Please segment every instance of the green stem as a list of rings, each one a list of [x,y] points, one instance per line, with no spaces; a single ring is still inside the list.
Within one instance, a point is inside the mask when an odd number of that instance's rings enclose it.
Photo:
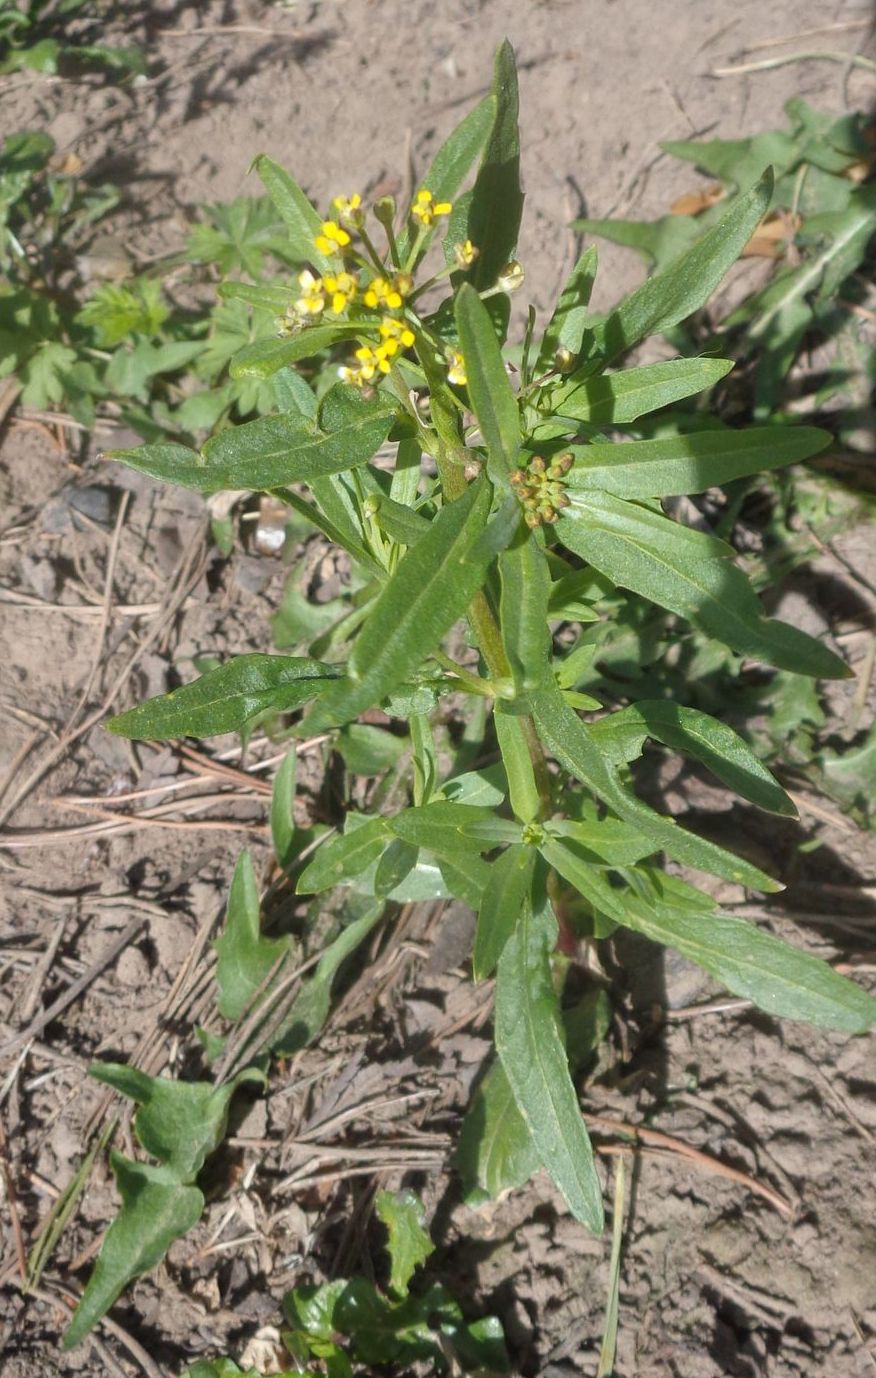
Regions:
[[[436,463],[445,499],[452,501],[462,496],[467,486],[464,467],[471,458],[458,433],[456,416],[439,390],[433,390],[431,398],[432,417],[439,439]],[[480,590],[469,605],[468,616],[472,631],[492,680],[506,681],[512,678],[512,671],[505,650],[499,625],[484,591]],[[549,813],[551,805],[550,779],[543,749],[531,715],[521,715],[519,719],[529,755],[535,786],[541,805],[542,817]]]

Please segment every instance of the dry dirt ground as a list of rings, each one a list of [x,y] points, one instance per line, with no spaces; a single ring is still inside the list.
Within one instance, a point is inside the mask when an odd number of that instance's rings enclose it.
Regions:
[[[103,1153],[35,1298],[20,1295],[17,1241],[27,1247],[110,1114],[104,1092],[85,1075],[92,1058],[136,1059],[150,1071],[186,1072],[192,1024],[210,1019],[210,952],[238,848],[249,845],[263,881],[271,879],[264,792],[273,768],[221,775],[213,743],[199,756],[129,745],[99,727],[110,709],[161,691],[199,655],[270,649],[269,618],[284,580],[278,563],[241,552],[223,562],[207,544],[201,500],[97,461],[98,439],[12,422],[3,430],[0,556],[3,821],[0,1044],[5,1186],[0,1372],[7,1375],[177,1373],[186,1360],[242,1349],[260,1328],[277,1323],[279,1297],[292,1283],[370,1267],[373,1187],[408,1182],[426,1194],[440,1248],[433,1263],[471,1314],[498,1313],[522,1374],[595,1374],[608,1272],[608,1246],[571,1221],[545,1180],[478,1214],[462,1206],[448,1151],[470,1088],[489,1050],[484,991],[472,992],[462,968],[468,917],[456,908],[407,911],[374,942],[369,976],[350,985],[319,1047],[273,1073],[270,1097],[254,1101],[238,1125],[202,1225],[113,1309],[114,1322],[69,1356],[57,1344],[66,1296],[83,1282],[116,1199]],[[782,102],[799,92],[821,109],[874,107],[873,75],[822,61],[718,80],[710,70],[768,39],[839,26],[762,52],[855,47],[866,39],[862,4],[789,0],[754,6],[720,0],[492,0],[151,3],[131,1],[121,27],[149,50],[153,77],[128,89],[19,75],[0,84],[2,129],[44,127],[96,175],[122,184],[136,212],[123,222],[135,256],[179,247],[196,204],[256,191],[246,169],[259,150],[287,163],[316,199],[401,177],[408,156],[419,166],[489,80],[491,52],[506,33],[520,57],[526,218],[520,252],[534,304],[547,306],[570,263],[574,214],[659,213],[690,183],[690,171],[657,155],[658,138],[751,133],[780,123]],[[588,1113],[649,1125],[757,1178],[792,1203],[787,1217],[746,1187],[675,1153],[637,1155],[627,1202],[617,1369],[622,1377],[864,1378],[876,1369],[876,1218],[873,1189],[876,1109],[871,1040],[829,1036],[732,1007],[686,1015],[715,992],[688,966],[626,951],[612,1048],[584,1096]],[[792,880],[786,899],[754,916],[815,952],[864,959],[873,944],[876,845],[815,805],[792,830],[735,811],[713,814],[725,840],[767,854]],[[605,250],[597,304],[613,301],[638,278],[633,258]],[[876,580],[871,531],[848,533],[859,571]],[[314,809],[324,787],[317,754],[304,777]],[[602,1158],[608,1192],[615,1160]]]

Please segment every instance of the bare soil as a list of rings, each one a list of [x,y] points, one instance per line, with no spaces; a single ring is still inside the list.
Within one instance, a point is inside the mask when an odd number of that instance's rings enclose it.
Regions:
[[[5,1175],[0,1314],[0,1373],[14,1375],[175,1373],[191,1360],[269,1342],[283,1291],[299,1282],[372,1267],[376,1237],[369,1223],[374,1186],[409,1183],[425,1193],[440,1249],[433,1263],[471,1315],[493,1312],[503,1319],[518,1371],[561,1378],[595,1373],[608,1275],[609,1239],[594,1239],[568,1217],[546,1179],[477,1213],[463,1206],[450,1152],[468,1094],[489,1053],[488,1001],[463,970],[471,917],[457,906],[409,909],[375,939],[367,976],[349,983],[319,1046],[273,1071],[270,1095],[243,1108],[201,1226],[114,1307],[114,1323],[67,1356],[58,1343],[67,1298],[83,1283],[116,1200],[104,1154],[34,1296],[21,1296],[19,1260],[110,1114],[105,1092],[85,1074],[92,1058],[137,1059],[148,1071],[186,1072],[191,1025],[210,1019],[210,955],[238,849],[249,845],[265,883],[272,877],[263,772],[216,775],[222,743],[205,746],[202,760],[109,737],[99,720],[190,675],[193,657],[271,649],[269,622],[287,572],[280,563],[239,550],[225,562],[208,543],[200,498],[155,485],[96,457],[106,439],[10,415],[2,432],[0,567],[0,775],[5,787],[0,876],[6,905],[0,932],[0,1153]],[[180,246],[196,205],[258,191],[246,168],[261,150],[288,164],[318,202],[340,191],[402,185],[489,83],[492,50],[507,33],[520,59],[526,219],[520,250],[528,300],[548,308],[576,252],[574,215],[661,214],[695,175],[658,153],[658,139],[753,133],[782,123],[782,102],[799,93],[823,110],[873,106],[873,76],[824,61],[724,79],[710,74],[756,43],[791,36],[765,53],[860,47],[867,31],[844,26],[869,18],[865,5],[795,0],[746,7],[724,0],[415,1],[132,3],[114,23],[119,36],[145,44],[155,75],[128,88],[23,75],[0,79],[2,129],[45,128],[96,177],[124,185],[128,203],[117,230],[134,262]],[[624,1378],[865,1378],[876,1366],[876,1216],[873,1189],[876,1101],[871,1039],[830,1036],[733,1006],[688,964],[629,941],[617,948],[618,1008],[610,1046],[582,1097],[588,1115],[647,1125],[755,1178],[790,1203],[789,1213],[702,1162],[654,1147],[630,1156],[617,1371]],[[784,897],[745,912],[808,950],[862,964],[858,979],[872,982],[876,842],[814,798],[794,826],[755,816],[697,778],[669,775],[654,783],[677,814],[690,811],[716,835],[790,878]],[[843,537],[854,574],[827,558],[807,580],[803,615],[831,619],[832,589],[844,579],[872,617],[876,554],[871,526]],[[596,305],[612,303],[640,277],[633,257],[603,249]],[[304,797],[314,816],[332,804],[318,753],[306,766]],[[190,806],[143,820],[142,808],[180,798]],[[867,637],[847,643],[854,665],[866,664]],[[131,1152],[130,1125],[123,1119],[117,1142]],[[609,1196],[615,1158],[601,1158]],[[171,786],[143,801],[119,795]]]

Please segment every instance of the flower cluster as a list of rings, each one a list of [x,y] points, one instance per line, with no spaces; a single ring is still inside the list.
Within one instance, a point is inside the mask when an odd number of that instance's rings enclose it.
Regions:
[[[387,374],[390,370],[392,360],[398,352],[413,345],[415,338],[414,332],[404,321],[384,315],[379,327],[380,342],[376,347],[363,346],[355,351],[355,358],[359,363],[340,367],[337,374],[343,381],[352,386],[365,387],[374,381],[378,374]]]
[[[351,360],[337,371],[343,382],[364,389],[390,372],[395,356],[414,345],[416,319],[406,307],[414,288],[414,279],[406,267],[398,267],[398,253],[390,219],[375,209],[378,220],[384,225],[395,266],[379,272],[382,262],[367,233],[361,195],[354,193],[332,199],[332,218],[322,221],[313,242],[320,255],[334,260],[337,265],[320,277],[306,269],[297,276],[300,293],[278,324],[281,336],[298,332],[326,314],[341,317],[355,308],[348,318],[366,334],[376,330],[379,339],[360,344]],[[436,200],[430,189],[419,189],[409,213],[420,229],[410,256],[413,263],[425,229],[431,228],[437,218],[451,214],[452,203]],[[447,378],[454,386],[466,386],[465,362],[459,350],[450,348],[446,354]],[[469,239],[454,247],[454,263],[461,268],[471,267],[479,252]],[[448,266],[434,281],[450,274]],[[369,277],[375,265],[378,274]]]
[[[564,480],[573,463],[573,455],[567,452],[558,456],[548,464],[539,456],[532,457],[527,466],[511,472],[510,481],[516,495],[524,509],[524,519],[530,527],[555,523],[561,510],[571,504]]]
[[[397,273],[390,279],[380,276],[374,278],[368,285],[363,295],[363,303],[371,309],[399,310],[403,307],[405,299],[413,287],[413,281],[409,274]]]

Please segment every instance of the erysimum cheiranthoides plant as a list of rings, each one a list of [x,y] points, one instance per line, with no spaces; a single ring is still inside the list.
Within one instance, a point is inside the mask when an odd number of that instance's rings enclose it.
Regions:
[[[728,544],[665,514],[663,502],[813,455],[828,442],[824,431],[775,425],[742,430],[669,418],[659,438],[641,438],[640,418],[707,389],[732,367],[726,360],[696,357],[612,370],[623,354],[697,310],[741,251],[770,203],[768,169],[691,248],[601,320],[588,313],[596,252],[582,255],[541,333],[530,310],[516,370],[503,361],[521,210],[515,60],[507,43],[498,52],[492,91],[452,133],[401,215],[387,198],[367,212],[358,195],[337,198],[324,221],[289,174],[263,155],[254,164],[285,223],[301,268],[296,287],[226,283],[222,294],[277,311],[281,330],[238,354],[232,372],[274,381],[276,411],[217,434],[199,452],[169,443],[111,455],[156,478],[200,491],[259,490],[281,498],[346,552],[360,582],[353,610],[315,656],[246,654],[111,721],[111,730],[131,738],[160,740],[249,729],[267,715],[288,715],[297,736],[339,732],[376,705],[409,724],[410,802],[390,816],[354,814],[305,861],[288,848],[281,861],[303,896],[344,887],[380,906],[417,894],[417,876],[478,910],[472,964],[476,981],[495,976],[495,1063],[478,1091],[463,1131],[463,1164],[472,1194],[514,1185],[540,1166],[550,1174],[574,1215],[596,1232],[603,1228],[602,1192],[569,1063],[582,1058],[571,1036],[594,1043],[606,1021],[596,995],[571,1019],[560,998],[570,938],[606,939],[619,926],[673,948],[769,1013],[854,1033],[871,1026],[876,1002],[857,985],[745,920],[722,914],[708,894],[660,866],[660,857],[760,892],[782,888],[758,867],[657,813],[635,796],[628,767],[650,738],[694,757],[750,803],[775,814],[794,815],[794,804],[742,739],[724,723],[679,701],[602,704],[580,691],[589,669],[651,604],[670,614],[673,639],[710,638],[764,665],[815,677],[843,676],[847,668],[830,650],[795,627],[767,618]],[[473,767],[442,780],[432,730],[441,694],[471,695],[473,722],[484,722]],[[193,1179],[222,1132],[218,1110],[198,1155],[185,1154],[186,1229],[199,1214]],[[259,940],[257,894],[248,951],[265,941],[262,991],[276,957],[276,941]],[[140,1142],[164,1154],[163,1184],[180,1151],[142,1130]],[[114,1071],[115,1084],[145,1104],[154,1091]],[[437,234],[443,236],[444,266],[429,272],[423,264]],[[320,366],[339,345],[348,349],[339,369]],[[317,388],[290,367],[306,359]],[[253,879],[238,867],[238,899]],[[225,1108],[234,1085],[214,1090]],[[450,634],[465,619],[468,639]]]

